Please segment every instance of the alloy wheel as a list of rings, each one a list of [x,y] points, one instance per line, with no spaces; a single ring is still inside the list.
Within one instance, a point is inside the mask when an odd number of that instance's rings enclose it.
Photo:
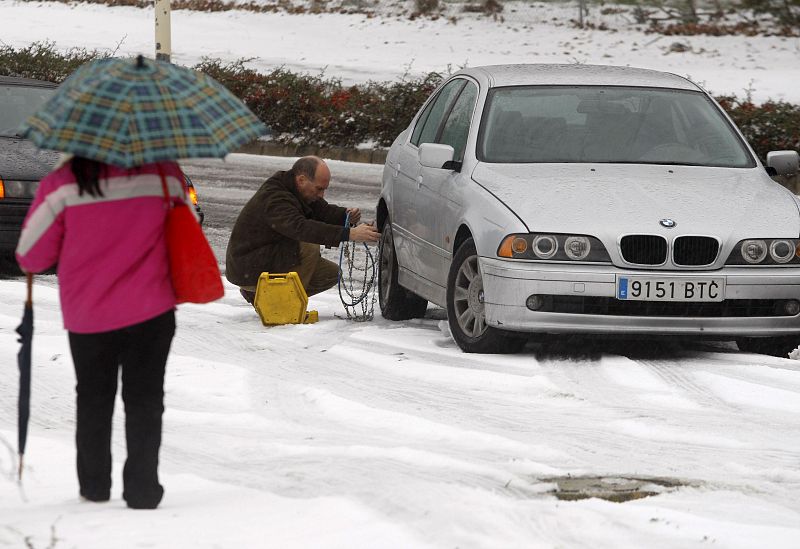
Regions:
[[[459,326],[464,334],[477,339],[486,331],[487,327],[485,316],[484,295],[482,278],[480,274],[477,255],[471,255],[461,265],[455,279],[453,303]]]

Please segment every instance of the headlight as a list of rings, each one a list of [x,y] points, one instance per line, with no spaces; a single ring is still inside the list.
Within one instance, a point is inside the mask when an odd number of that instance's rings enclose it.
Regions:
[[[0,179],[0,199],[7,198],[33,198],[38,187],[39,183],[32,181],[12,181]]]
[[[554,236],[548,235],[537,235],[533,241],[533,251],[538,258],[543,259],[549,259],[553,257],[558,250],[558,243]]]
[[[763,261],[767,254],[767,243],[763,240],[747,240],[742,243],[741,248],[741,255],[746,262],[750,264],[757,264]]]
[[[581,236],[571,236],[566,239],[564,249],[565,253],[570,259],[580,261],[585,259],[589,254],[591,250],[591,245],[588,238]]]
[[[779,239],[749,239],[741,241],[734,247],[726,262],[727,265],[776,266],[774,265],[800,266],[800,240],[794,239],[781,238]]]
[[[610,257],[602,243],[596,237],[581,235],[530,233],[532,234],[512,234],[505,237],[498,248],[497,255],[500,257],[513,259],[544,260],[568,262],[577,261],[610,263]]]
[[[775,240],[770,245],[769,249],[771,258],[778,263],[786,263],[792,260],[795,256],[795,246],[791,241],[785,240]]]

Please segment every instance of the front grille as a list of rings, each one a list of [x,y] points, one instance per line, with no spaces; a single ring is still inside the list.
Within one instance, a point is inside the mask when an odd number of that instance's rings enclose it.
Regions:
[[[766,317],[789,316],[783,310],[782,306],[785,300],[761,299],[731,299],[720,302],[668,302],[626,301],[608,297],[554,295],[542,311],[561,313],[620,316],[669,317],[704,317],[709,318],[732,317]]]
[[[667,254],[667,242],[663,237],[655,235],[627,235],[621,238],[620,244],[622,256],[625,261],[632,264],[645,265],[660,265],[666,262]]]
[[[689,266],[699,266],[712,264],[716,259],[719,249],[719,244],[717,240],[711,237],[699,236],[682,236],[675,239],[673,246],[673,260],[676,265]]]

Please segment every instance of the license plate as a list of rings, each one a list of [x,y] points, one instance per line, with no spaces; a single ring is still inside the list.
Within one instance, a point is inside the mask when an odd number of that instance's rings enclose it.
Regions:
[[[617,299],[622,300],[697,302],[718,302],[724,300],[725,278],[700,278],[633,276],[617,277]]]

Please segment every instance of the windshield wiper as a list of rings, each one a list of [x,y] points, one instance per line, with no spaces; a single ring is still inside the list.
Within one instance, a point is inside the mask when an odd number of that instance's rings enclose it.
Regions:
[[[679,166],[684,166],[707,167],[715,167],[708,164],[701,163],[681,162],[670,162],[664,161],[654,162],[652,161],[648,162],[642,161],[641,164],[656,165]]]
[[[648,161],[634,160],[628,161],[616,160],[614,161],[598,161],[588,162],[584,161],[583,163],[613,164],[623,164],[630,165],[634,164],[643,165],[654,165],[677,166],[709,167],[719,167],[708,164],[671,161]]]

